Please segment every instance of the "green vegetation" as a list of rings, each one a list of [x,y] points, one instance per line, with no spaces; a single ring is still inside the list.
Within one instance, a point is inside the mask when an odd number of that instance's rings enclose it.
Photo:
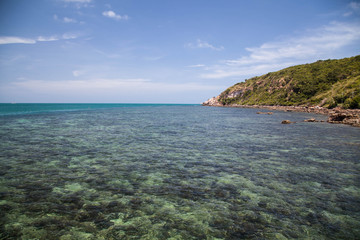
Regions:
[[[220,96],[220,102],[226,105],[232,104],[251,105],[279,105],[288,106],[292,105],[299,106],[312,106],[316,105],[331,108],[337,107],[348,108],[360,108],[360,55],[354,57],[337,60],[321,60],[314,63],[294,66],[276,72],[272,72],[259,77],[254,77],[244,82],[238,83],[224,91]]]

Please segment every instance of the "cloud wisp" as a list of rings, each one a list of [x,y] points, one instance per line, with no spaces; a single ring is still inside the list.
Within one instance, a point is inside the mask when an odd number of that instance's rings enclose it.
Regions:
[[[292,65],[323,58],[328,58],[331,54],[348,45],[360,41],[360,26],[356,24],[334,22],[321,28],[310,30],[304,33],[300,36],[288,38],[281,41],[271,42],[265,43],[258,47],[245,48],[250,54],[236,59],[232,59],[223,61],[218,65],[212,67],[209,72],[202,74],[201,77],[206,78],[219,78],[243,76],[263,73]]]
[[[205,41],[203,41],[199,39],[197,39],[196,43],[189,43],[185,45],[186,47],[191,48],[205,48],[217,51],[221,51],[225,49],[224,48],[223,46],[216,47],[213,45]]]
[[[79,9],[82,8],[87,7],[91,7],[92,0],[60,0],[67,5],[64,6],[70,5],[74,6]]]
[[[64,17],[63,19],[64,23],[77,23],[77,20],[76,20],[72,18]]]
[[[196,64],[194,65],[190,65],[186,67],[193,68],[202,68],[207,66],[203,64]]]
[[[4,36],[0,37],[0,44],[35,44],[37,41],[33,39],[19,37],[9,36]]]
[[[65,23],[78,23],[78,21],[76,19],[67,17],[59,18],[58,15],[55,14],[53,17],[53,18],[55,21],[59,21]]]
[[[110,11],[105,11],[101,14],[104,16],[112,19],[119,20],[127,20],[130,18],[126,15],[121,15],[117,14],[113,11],[109,10]]]
[[[74,39],[78,37],[76,34],[68,33],[66,33],[59,37],[55,35],[53,36],[48,37],[40,36],[36,38],[27,38],[12,36],[0,36],[0,45],[3,44],[35,44],[39,42],[48,42],[61,40],[65,40]]]
[[[358,2],[352,2],[348,4],[349,11],[343,14],[344,17],[348,17],[356,14],[356,15],[360,14],[360,3]]]
[[[58,41],[59,39],[58,37],[54,36],[47,37],[39,36],[36,41],[39,42],[45,42],[54,41]]]

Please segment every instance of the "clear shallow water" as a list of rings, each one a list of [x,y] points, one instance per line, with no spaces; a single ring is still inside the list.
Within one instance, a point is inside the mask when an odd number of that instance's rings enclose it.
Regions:
[[[320,120],[323,116],[300,113],[276,112],[272,115],[258,115],[256,109],[217,108],[192,105],[128,105],[87,108],[83,106],[76,110],[50,109],[39,112],[29,110],[0,116],[0,239],[287,239],[297,238],[318,239],[358,239],[360,235],[360,129],[343,125],[333,125],[326,123],[305,123],[301,121],[314,116]],[[289,125],[280,124],[285,118],[298,123]]]

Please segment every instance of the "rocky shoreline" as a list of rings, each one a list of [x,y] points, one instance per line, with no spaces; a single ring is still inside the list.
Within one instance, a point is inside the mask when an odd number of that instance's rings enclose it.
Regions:
[[[357,127],[360,127],[360,109],[344,109],[338,108],[330,109],[317,106],[310,107],[306,106],[277,106],[255,105],[241,105],[235,104],[223,105],[217,101],[216,97],[214,97],[201,104],[204,106],[226,107],[245,108],[254,108],[271,110],[291,112],[303,112],[319,114],[325,115],[329,116],[327,122],[337,124],[345,124]]]

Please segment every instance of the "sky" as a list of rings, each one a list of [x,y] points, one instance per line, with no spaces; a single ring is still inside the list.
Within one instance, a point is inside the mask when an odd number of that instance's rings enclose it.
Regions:
[[[0,102],[7,103],[163,103],[200,103],[219,94],[227,88],[246,79],[294,65],[314,62],[321,59],[336,59],[360,55],[360,1],[348,0],[303,0],[299,1],[283,0],[123,0],[0,0]]]

